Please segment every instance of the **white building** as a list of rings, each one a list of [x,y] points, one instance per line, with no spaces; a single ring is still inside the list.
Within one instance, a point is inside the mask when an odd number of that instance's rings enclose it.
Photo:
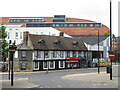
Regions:
[[[23,41],[23,32],[24,32],[28,31],[30,34],[45,35],[59,36],[60,31],[57,30],[51,27],[38,27],[40,28],[36,27],[21,27],[21,25],[13,26],[15,25],[6,25],[6,31],[8,35],[6,39],[9,44],[10,42],[13,43],[15,42],[17,46],[19,44]],[[72,37],[66,34],[63,35],[66,37]]]

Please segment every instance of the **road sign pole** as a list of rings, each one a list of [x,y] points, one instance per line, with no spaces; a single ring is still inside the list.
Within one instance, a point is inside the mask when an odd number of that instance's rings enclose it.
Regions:
[[[13,75],[14,77],[13,72],[13,54],[10,54],[11,58],[11,86],[13,86]]]
[[[111,62],[110,71],[110,80],[112,80],[112,60],[111,58]]]
[[[16,50],[16,46],[14,45],[10,45],[12,46],[9,46],[10,59],[11,65],[10,63],[11,71],[11,86],[13,86],[13,78],[14,80],[13,75],[14,77],[13,68],[13,57]],[[9,70],[9,72],[10,72],[10,71]]]
[[[9,81],[10,79],[10,73],[11,65],[10,61],[11,57],[10,58],[11,55],[9,53]]]
[[[109,56],[111,64],[110,67],[110,80],[112,80],[112,59],[114,59],[115,55],[113,52],[109,52]]]

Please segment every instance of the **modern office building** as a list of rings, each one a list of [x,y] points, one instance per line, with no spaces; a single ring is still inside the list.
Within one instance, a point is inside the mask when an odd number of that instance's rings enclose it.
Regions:
[[[62,32],[63,32],[69,35],[98,35],[97,31],[99,28],[100,35],[104,35],[105,32],[110,30],[109,29],[109,28],[101,23],[98,23],[94,21],[82,19],[74,18],[69,18],[64,15],[54,15],[54,17],[3,17],[0,19],[2,23],[3,24],[8,26],[12,25],[17,26],[19,25],[21,27],[38,27],[36,28],[50,27]]]

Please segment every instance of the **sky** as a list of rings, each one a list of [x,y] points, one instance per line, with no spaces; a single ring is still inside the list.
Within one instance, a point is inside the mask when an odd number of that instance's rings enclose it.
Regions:
[[[1,10],[0,17],[8,17],[13,16],[11,17],[16,17],[20,16],[21,17],[25,16],[34,17],[53,17],[55,15],[66,15],[66,17],[77,18],[81,19],[85,19],[98,22],[99,23],[101,23],[107,26],[108,28],[110,25],[110,0],[2,0],[1,2],[2,4],[0,6]],[[111,0],[112,2],[112,33],[118,36],[118,3],[120,0]]]

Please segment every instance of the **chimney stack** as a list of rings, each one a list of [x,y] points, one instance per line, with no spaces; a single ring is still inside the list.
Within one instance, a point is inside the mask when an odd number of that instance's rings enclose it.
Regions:
[[[60,32],[59,36],[64,37],[64,32]]]
[[[23,33],[23,42],[26,46],[27,45],[29,32],[27,31]]]

